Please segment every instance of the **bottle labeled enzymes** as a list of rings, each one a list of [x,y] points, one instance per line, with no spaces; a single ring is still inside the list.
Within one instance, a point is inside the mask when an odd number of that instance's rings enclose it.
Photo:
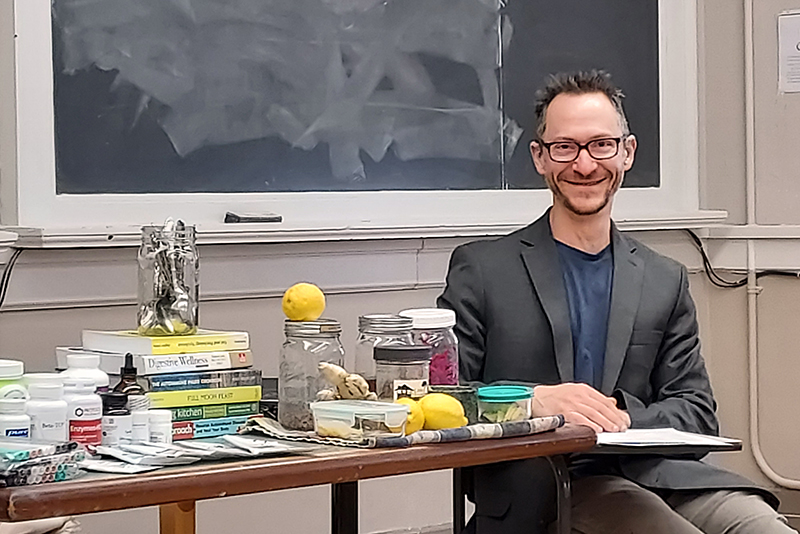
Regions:
[[[102,441],[102,401],[99,395],[93,393],[96,385],[92,378],[72,377],[64,377],[64,398],[68,405],[68,440],[87,445],[99,446]]]

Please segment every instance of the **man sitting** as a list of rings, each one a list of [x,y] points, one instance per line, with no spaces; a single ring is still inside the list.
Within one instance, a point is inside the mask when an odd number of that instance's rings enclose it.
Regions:
[[[685,268],[617,231],[611,219],[612,200],[634,160],[637,139],[630,133],[622,105],[622,93],[603,72],[556,74],[536,97],[537,137],[530,146],[535,167],[545,180],[554,200],[551,208],[532,225],[499,239],[474,242],[458,247],[452,254],[445,290],[438,304],[456,311],[461,380],[483,383],[514,382],[534,385],[534,415],[563,414],[568,422],[586,425],[598,432],[614,432],[632,428],[663,427],[714,435],[718,433],[715,402],[700,349],[696,316]],[[651,456],[582,456],[572,459],[573,531],[588,534],[621,533],[658,534],[795,533],[775,510],[777,498],[744,478],[694,459]],[[542,460],[526,460],[476,468],[473,472],[476,513],[469,525],[479,534],[527,534],[546,531],[545,525],[552,520],[552,481]]]

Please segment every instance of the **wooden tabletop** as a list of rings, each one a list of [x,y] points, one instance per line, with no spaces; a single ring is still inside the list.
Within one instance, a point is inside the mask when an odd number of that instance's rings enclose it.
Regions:
[[[37,485],[0,489],[0,521],[15,521],[125,509],[325,484],[333,484],[386,476],[486,464],[505,461],[586,451],[594,447],[596,436],[588,427],[567,425],[554,431],[524,437],[482,440],[414,446],[406,448],[360,449],[325,447],[309,455],[222,462],[205,462],[186,467],[165,468],[154,472],[135,475],[89,475],[78,480]]]

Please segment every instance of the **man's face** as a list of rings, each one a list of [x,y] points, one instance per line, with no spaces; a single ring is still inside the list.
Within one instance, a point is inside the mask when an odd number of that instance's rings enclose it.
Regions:
[[[636,141],[632,135],[620,143],[617,155],[609,159],[597,160],[591,157],[586,149],[580,149],[577,159],[569,163],[559,163],[552,160],[546,148],[536,141],[532,142],[530,147],[536,169],[544,178],[554,197],[554,209],[565,209],[575,215],[584,216],[593,215],[605,210],[610,214],[612,198],[621,185],[624,173],[633,163]],[[546,128],[542,137],[542,142],[549,143],[556,141],[573,141],[582,145],[596,139],[622,137],[623,133],[618,114],[610,100],[602,93],[579,94],[560,94],[553,99],[546,111]]]

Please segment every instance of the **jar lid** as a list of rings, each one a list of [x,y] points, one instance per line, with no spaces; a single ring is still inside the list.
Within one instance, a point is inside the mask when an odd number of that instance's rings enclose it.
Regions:
[[[418,308],[414,309],[409,309],[401,311],[398,315],[411,318],[413,322],[413,328],[419,330],[423,329],[442,328],[448,328],[456,325],[456,316],[454,311],[446,309],[436,308]]]
[[[131,410],[132,422],[134,425],[141,426],[147,425],[149,422],[149,410],[141,410],[137,411]]]
[[[499,386],[485,386],[478,389],[477,394],[479,400],[491,402],[512,402],[531,398],[533,394],[533,389],[526,386],[501,385]]]
[[[98,354],[82,353],[69,353],[66,357],[68,368],[80,368],[93,369],[98,367],[100,363],[100,357]]]
[[[172,411],[163,409],[156,409],[152,410],[148,410],[148,418],[151,423],[170,423],[172,420]]]
[[[86,390],[93,393],[96,387],[96,383],[94,379],[87,377],[67,376],[63,376],[63,386],[65,390],[70,390],[81,391]]]
[[[172,239],[177,240],[195,239],[195,225],[186,225],[182,220],[178,219],[177,221],[167,221],[165,225],[145,225],[141,227],[142,238],[147,238],[151,236],[164,240]]]
[[[24,370],[24,364],[22,361],[5,359],[0,359],[0,379],[16,379],[22,377]]]
[[[0,413],[11,414],[17,413],[24,414],[26,409],[26,405],[27,401],[25,399],[11,398],[2,398],[0,401]]]
[[[28,386],[35,384],[46,384],[63,385],[63,377],[58,373],[25,373],[22,378]]]
[[[322,318],[312,321],[294,321],[285,319],[284,329],[286,336],[310,336],[324,334],[339,334],[342,330],[341,325],[338,321],[331,319]]]
[[[428,361],[432,358],[432,347],[425,345],[405,345],[403,346],[378,346],[374,348],[373,354],[374,360],[378,361],[406,363]]]
[[[32,399],[38,399],[57,400],[61,398],[63,394],[63,387],[61,382],[56,383],[40,382],[35,382],[30,384],[29,382],[28,389],[29,394]]]
[[[150,407],[151,403],[150,398],[145,395],[127,395],[127,405],[128,409],[132,412],[142,411],[146,412]]]
[[[360,331],[374,331],[380,333],[398,333],[410,331],[413,326],[413,322],[411,318],[394,314],[382,313],[376,313],[374,314],[368,314],[360,316],[358,320],[358,327]]]
[[[104,410],[126,409],[128,395],[118,392],[104,392],[100,394]]]

